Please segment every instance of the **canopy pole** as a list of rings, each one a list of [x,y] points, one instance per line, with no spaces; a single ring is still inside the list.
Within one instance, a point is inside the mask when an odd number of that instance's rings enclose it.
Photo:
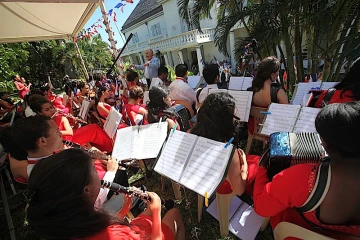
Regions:
[[[108,39],[111,45],[111,49],[113,54],[113,57],[116,58],[118,54],[118,52],[116,48],[116,42],[115,42],[113,37],[113,33],[110,26],[106,10],[104,3],[104,1],[100,1],[100,6],[102,14],[102,16],[104,20],[104,22],[103,22],[106,28],[106,31],[108,35],[109,39]],[[123,75],[123,72],[120,60],[119,59],[116,61],[116,65],[119,71],[120,75]]]
[[[79,48],[77,42],[74,41],[74,44],[76,49],[81,63],[86,79],[87,80],[89,80],[89,75],[88,73],[83,59]]]

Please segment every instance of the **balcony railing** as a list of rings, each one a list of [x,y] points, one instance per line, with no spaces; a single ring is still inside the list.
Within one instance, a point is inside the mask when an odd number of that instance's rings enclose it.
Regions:
[[[171,50],[184,48],[194,46],[198,45],[197,44],[209,42],[214,40],[214,36],[215,30],[213,27],[208,29],[202,29],[202,34],[199,30],[194,30],[187,32],[168,38],[162,40],[152,39],[148,41],[128,46],[125,50],[123,54],[130,54],[134,52],[140,52],[148,48],[155,50],[167,51]]]

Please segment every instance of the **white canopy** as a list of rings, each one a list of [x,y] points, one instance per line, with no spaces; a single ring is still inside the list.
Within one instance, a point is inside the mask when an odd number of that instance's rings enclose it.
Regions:
[[[20,0],[16,1],[12,0],[0,0],[0,43],[32,41],[55,39],[63,39],[75,36],[83,27],[98,6],[100,0]]]

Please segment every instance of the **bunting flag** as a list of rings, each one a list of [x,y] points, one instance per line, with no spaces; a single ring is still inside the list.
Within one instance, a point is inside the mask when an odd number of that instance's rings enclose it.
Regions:
[[[122,1],[126,1],[124,2],[131,3],[132,5],[133,1],[131,0],[120,0]]]
[[[116,12],[113,12],[113,18],[114,22],[117,22],[116,17]]]
[[[112,16],[113,10],[114,9],[110,9],[108,13],[107,14],[107,15]]]
[[[123,5],[120,9],[123,14],[124,11],[124,6],[126,6],[126,4],[123,4]]]
[[[123,6],[125,4],[121,3],[119,3],[113,8],[119,8]]]

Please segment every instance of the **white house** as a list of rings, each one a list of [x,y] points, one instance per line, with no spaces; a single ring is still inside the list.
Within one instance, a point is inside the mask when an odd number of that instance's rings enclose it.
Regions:
[[[225,59],[230,60],[219,52],[213,41],[214,37],[216,22],[216,13],[214,8],[212,12],[212,19],[201,20],[202,33],[193,29],[180,17],[176,0],[140,0],[138,4],[135,8],[122,27],[122,32],[126,38],[133,32],[134,35],[123,53],[123,57],[129,59],[131,63],[140,64],[144,64],[144,51],[149,48],[155,52],[160,51],[165,64],[174,66],[180,63],[185,63],[190,67],[194,65],[199,67],[200,72],[202,75],[202,61],[211,62],[215,58],[219,61]],[[236,69],[234,57],[234,48],[235,38],[247,36],[244,28],[239,25],[230,32],[228,43],[229,55],[231,52],[231,59],[232,69]]]

